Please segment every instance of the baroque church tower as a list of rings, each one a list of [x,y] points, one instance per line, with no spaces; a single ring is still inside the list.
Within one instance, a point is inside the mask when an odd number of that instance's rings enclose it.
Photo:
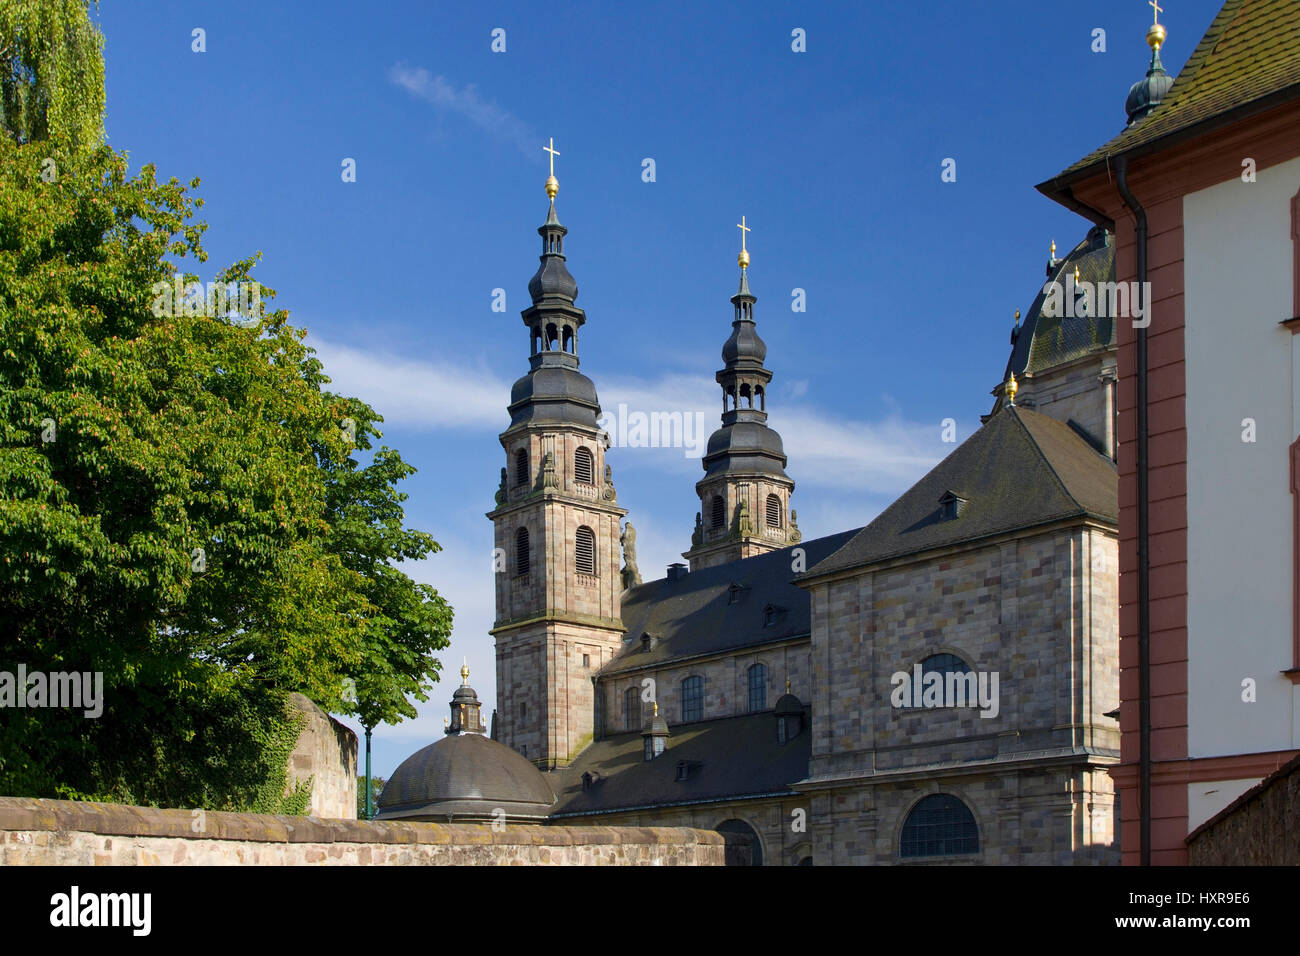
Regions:
[[[702,462],[706,475],[695,486],[701,502],[690,550],[683,553],[693,572],[788,546],[801,540],[794,513],[788,509],[795,482],[783,470],[787,460],[779,433],[767,426],[766,397],[772,373],[763,366],[767,348],[757,332],[752,311],[757,298],[750,291],[746,274],[750,259],[744,236],[750,230],[741,219],[742,250],[738,258],[740,277],[738,292],[730,298],[734,309],[732,332],[722,348],[724,367],[715,374],[723,392],[722,426],[710,436]]]
[[[547,219],[538,231],[544,241],[539,268],[528,284],[532,304],[521,313],[530,338],[530,370],[512,386],[509,427],[499,436],[506,460],[491,519],[495,530],[496,622],[492,631],[496,644],[499,740],[545,770],[565,766],[593,737],[595,709],[592,675],[619,651],[624,631],[620,608],[620,520],[627,512],[619,508],[599,426],[600,409],[594,384],[578,370],[578,334],[585,322],[585,312],[576,306],[577,284],[565,265],[564,243],[567,230],[558,220],[554,201],[559,187],[553,171],[554,150],[546,189],[550,202]]]

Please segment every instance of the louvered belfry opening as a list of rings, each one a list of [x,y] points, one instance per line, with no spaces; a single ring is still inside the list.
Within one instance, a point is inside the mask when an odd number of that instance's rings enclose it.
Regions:
[[[766,502],[766,521],[768,526],[774,528],[781,528],[781,503],[780,499],[777,495],[773,494],[767,497]]]
[[[724,527],[725,523],[725,515],[724,502],[722,496],[714,496],[711,505],[711,525],[714,530]]]
[[[529,480],[529,457],[527,449],[520,448],[516,451],[515,458],[515,485],[527,485]]]
[[[530,567],[530,542],[528,528],[519,528],[516,534],[516,553],[515,562],[517,575],[525,575],[529,573]]]
[[[595,537],[593,532],[590,528],[583,526],[578,528],[575,537],[575,546],[576,568],[578,572],[592,575],[596,574],[595,547]]]
[[[578,483],[589,484],[594,484],[594,461],[591,451],[585,447],[579,447],[575,453],[575,479]]]

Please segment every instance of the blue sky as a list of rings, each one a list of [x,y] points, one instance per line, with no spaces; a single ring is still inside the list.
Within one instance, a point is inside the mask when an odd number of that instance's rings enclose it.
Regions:
[[[768,422],[784,435],[800,526],[807,539],[865,524],[953,448],[941,442],[941,421],[954,418],[961,441],[977,428],[1006,362],[1013,313],[1033,301],[1051,240],[1068,250],[1090,225],[1032,188],[1122,129],[1127,87],[1145,73],[1151,8],[1139,0],[1102,0],[1084,5],[1021,2],[606,4],[181,2],[103,0],[98,16],[106,38],[107,132],[112,146],[183,181],[199,175],[209,261],[196,267],[206,280],[231,261],[261,250],[256,276],[309,334],[338,390],[364,398],[385,415],[384,439],[420,471],[406,482],[408,523],[432,533],[445,550],[407,570],[439,588],[457,610],[445,675],[416,720],[374,731],[374,772],[386,777],[408,754],[438,737],[463,655],[488,712],[494,703],[490,521],[510,384],[527,369],[526,288],[540,251],[547,139],[554,136],[567,257],[588,317],[579,356],[605,407],[705,413],[711,431],[722,404],[713,377],[730,324],[740,216],[747,216],[755,315],[773,373]],[[637,527],[641,573],[654,578],[690,544],[700,466],[681,449],[615,448],[609,455],[621,503]],[[1170,34],[1162,59],[1175,72],[1218,11],[1215,0],[1171,1],[1160,17]],[[956,159],[956,183],[940,181],[944,159]],[[1092,52],[1094,28],[1106,30],[1106,53]],[[792,312],[792,289],[805,290],[806,312]],[[495,288],[506,290],[506,313],[491,311]],[[356,182],[342,182],[343,160],[356,160]],[[505,29],[505,53],[491,50],[494,29]],[[193,29],[205,30],[206,52],[193,52]],[[794,29],[805,30],[806,52],[792,51]],[[655,160],[655,182],[642,181],[643,159]]]

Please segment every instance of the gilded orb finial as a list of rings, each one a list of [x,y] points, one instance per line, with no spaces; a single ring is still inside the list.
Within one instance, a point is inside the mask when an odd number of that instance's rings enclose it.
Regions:
[[[545,184],[546,193],[551,200],[554,200],[558,192],[559,185],[558,181],[554,175],[554,157],[561,154],[553,148],[553,137],[551,137],[547,146],[541,147],[550,154],[549,170],[549,174]]]
[[[1153,6],[1153,25],[1147,30],[1146,41],[1153,50],[1158,51],[1165,41],[1167,34],[1166,30],[1158,21],[1158,15],[1163,9],[1158,4],[1158,0],[1148,0],[1148,5]]]
[[[463,684],[468,682],[469,670],[467,663],[467,659],[463,657],[463,663],[460,672]]]
[[[1015,396],[1018,390],[1018,384],[1013,372],[1009,372],[1007,381],[1004,387],[1004,392],[1007,398],[1009,404],[1014,404]]]
[[[785,688],[786,694],[790,694],[791,690],[791,680],[787,676],[785,684]]]
[[[657,700],[653,702],[653,715],[658,718],[658,707]]]
[[[745,216],[742,215],[742,224],[737,224],[737,228],[741,230],[742,238],[742,250],[738,257],[738,264],[742,269],[746,269],[750,262],[750,257],[746,248],[746,233],[753,230],[747,226]]]
[[[1053,261],[1056,259],[1056,244],[1053,238],[1050,245],[1050,257]]]

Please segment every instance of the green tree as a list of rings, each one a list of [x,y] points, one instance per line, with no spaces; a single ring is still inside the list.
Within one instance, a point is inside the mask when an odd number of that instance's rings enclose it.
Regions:
[[[213,315],[199,296],[166,295],[179,271],[169,258],[205,260],[194,198],[175,180],[159,184],[150,165],[128,178],[124,158],[104,146],[51,183],[41,179],[42,148],[0,138],[0,612],[4,657],[35,669],[103,672],[105,709],[98,720],[67,710],[0,710],[0,792],[50,795],[59,791],[167,806],[266,807],[268,770],[296,734],[285,696],[297,689],[334,712],[359,714],[360,698],[374,699],[378,719],[395,720],[414,711],[394,695],[417,692],[437,673],[432,651],[446,646],[452,612],[431,587],[416,584],[387,562],[436,552],[432,538],[404,528],[400,496],[391,485],[412,471],[393,450],[383,449],[363,468],[350,455],[367,448],[378,417],[363,403],[326,392],[327,376],[284,310],[270,311],[271,289],[251,319]],[[253,258],[218,273],[222,283],[252,283]],[[358,448],[344,425],[357,419]]]
[[[5,0],[0,6],[0,122],[6,134],[19,144],[54,139],[79,155],[97,146],[103,139],[104,87],[103,35],[89,17],[89,0]]]

